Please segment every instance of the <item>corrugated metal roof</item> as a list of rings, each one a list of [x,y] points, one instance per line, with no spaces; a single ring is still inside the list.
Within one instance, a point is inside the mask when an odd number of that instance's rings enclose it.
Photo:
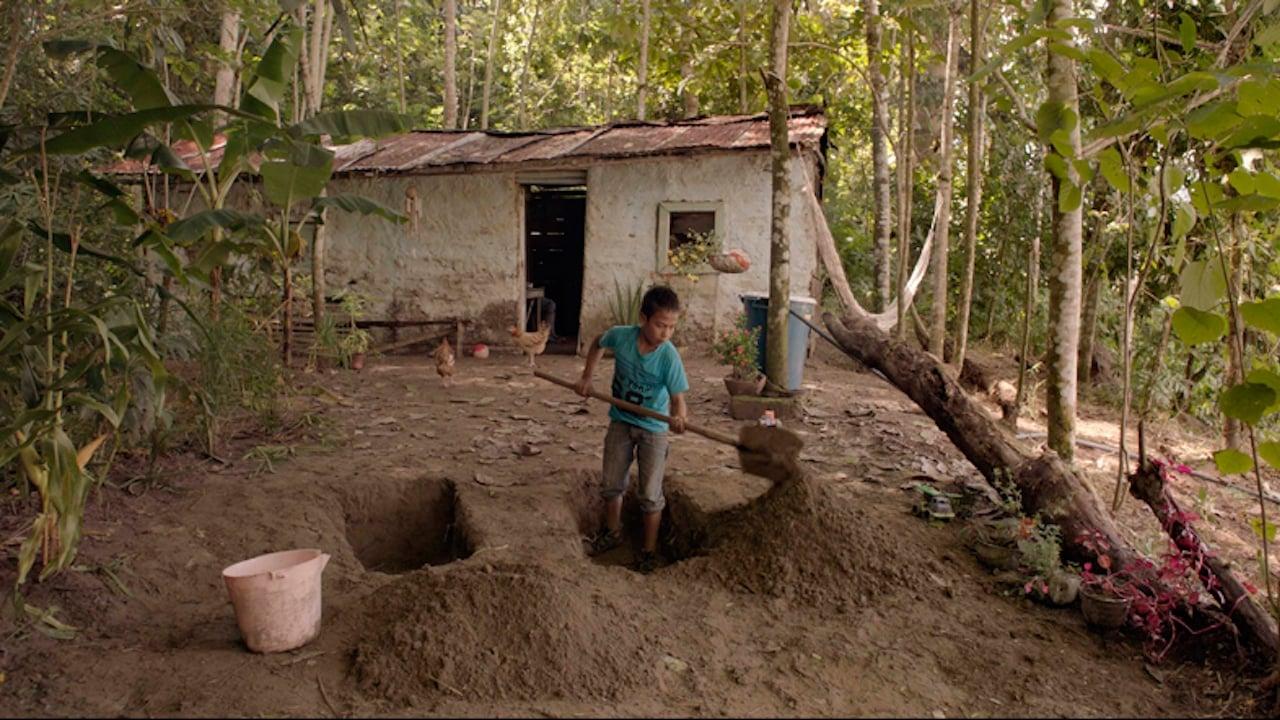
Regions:
[[[353,144],[330,146],[335,152],[335,174],[392,173],[425,173],[480,166],[502,166],[583,160],[763,149],[769,147],[769,128],[766,114],[735,116],[716,116],[663,123],[626,123],[584,128],[565,128],[522,133],[426,130],[414,131],[373,141],[365,140]],[[789,122],[790,141],[793,145],[817,149],[826,131],[826,117],[814,107],[793,108]],[[201,167],[199,155],[189,141],[179,141],[173,148],[193,169]],[[105,170],[112,173],[137,174],[144,170],[140,161],[124,160]],[[208,158],[215,167],[221,156],[221,144]]]

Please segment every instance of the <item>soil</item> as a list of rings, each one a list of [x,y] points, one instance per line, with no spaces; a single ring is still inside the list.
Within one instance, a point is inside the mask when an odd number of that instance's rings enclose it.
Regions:
[[[0,715],[645,715],[1174,716],[1253,713],[1251,683],[1228,646],[1151,665],[1133,636],[1099,634],[1086,626],[1077,608],[1049,608],[1010,591],[965,549],[960,522],[928,523],[909,512],[918,495],[903,486],[922,477],[955,489],[975,483],[976,472],[900,392],[823,351],[806,369],[805,417],[787,423],[804,438],[799,474],[772,480],[740,472],[736,450],[690,435],[675,438],[668,469],[662,567],[645,576],[627,567],[639,532],[635,506],[625,507],[630,544],[601,558],[587,558],[582,539],[599,528],[598,474],[606,408],[532,377],[521,356],[459,357],[453,387],[443,388],[428,357],[371,358],[362,372],[298,374],[284,434],[229,433],[218,450],[225,463],[192,454],[167,459],[157,482],[102,487],[91,498],[77,568],[24,588],[25,602],[76,628],[73,638],[58,640],[10,614],[0,625]],[[333,556],[323,576],[324,626],[318,639],[293,652],[260,656],[244,649],[219,571],[227,565],[268,551],[317,547]],[[733,435],[720,369],[705,358],[688,357],[691,418]],[[576,357],[542,356],[539,368],[570,378],[582,367]],[[0,512],[0,538],[18,534],[20,501],[11,497]],[[12,586],[15,564],[9,551],[0,570],[0,586]],[[599,370],[602,386],[613,369],[607,360]]]

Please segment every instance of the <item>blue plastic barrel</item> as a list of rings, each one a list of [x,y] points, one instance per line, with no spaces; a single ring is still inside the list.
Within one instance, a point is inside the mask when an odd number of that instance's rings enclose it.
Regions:
[[[802,383],[808,344],[809,327],[792,315],[788,314],[787,344],[786,389],[793,392],[799,389]],[[757,362],[762,371],[765,367],[765,362],[767,343],[767,332],[768,294],[748,293],[740,296],[747,318],[747,329],[761,327],[757,349]],[[812,297],[792,296],[790,300],[790,307],[792,311],[810,320],[817,303]]]

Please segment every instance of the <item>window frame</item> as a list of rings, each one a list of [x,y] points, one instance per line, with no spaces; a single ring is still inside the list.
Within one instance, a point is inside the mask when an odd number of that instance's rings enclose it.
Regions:
[[[723,240],[724,234],[724,204],[722,200],[715,201],[666,201],[658,203],[658,210],[656,248],[656,266],[660,274],[674,274],[678,272],[667,260],[670,249],[670,229],[672,213],[689,212],[714,212],[714,235]],[[706,262],[687,270],[696,275],[716,273],[716,271]]]

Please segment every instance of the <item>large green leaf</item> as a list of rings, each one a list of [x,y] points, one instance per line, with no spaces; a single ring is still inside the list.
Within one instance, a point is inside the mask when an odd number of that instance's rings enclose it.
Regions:
[[[332,208],[364,215],[376,215],[397,223],[402,223],[408,221],[405,216],[373,200],[361,196],[340,194],[315,198],[313,206],[319,209]]]
[[[1259,457],[1274,468],[1280,471],[1280,442],[1272,441],[1262,443],[1257,446],[1257,450]]]
[[[1280,113],[1280,81],[1273,79],[1258,77],[1242,82],[1237,88],[1237,103],[1238,111],[1241,115],[1248,116],[1258,115],[1265,116],[1274,116]]]
[[[1175,332],[1182,341],[1188,345],[1195,345],[1213,342],[1219,339],[1226,333],[1227,325],[1225,318],[1214,313],[1205,312],[1189,307],[1182,307],[1175,311],[1172,317],[1172,325]]]
[[[1223,393],[1219,402],[1222,412],[1229,417],[1242,421],[1250,425],[1256,425],[1267,409],[1277,401],[1277,394],[1271,387],[1258,383],[1245,382],[1230,388]]]
[[[149,127],[156,124],[183,120],[217,108],[212,105],[197,104],[153,108],[123,115],[109,116],[57,136],[45,142],[45,151],[50,154],[80,154],[96,148],[120,148],[139,135]],[[41,149],[37,145],[22,150],[22,154],[37,154]]]
[[[1226,282],[1221,263],[1217,257],[1189,262],[1181,274],[1181,287],[1179,300],[1183,306],[1187,306],[1203,311],[1211,311],[1226,296]]]
[[[1101,152],[1098,157],[1101,172],[1109,184],[1116,190],[1123,193],[1129,191],[1129,178],[1123,164],[1121,156],[1114,147],[1108,147]]]
[[[136,110],[173,106],[175,101],[153,70],[140,64],[132,55],[114,48],[102,46],[98,52],[97,63],[130,97]]]
[[[1197,37],[1197,30],[1195,20],[1188,14],[1184,12],[1180,14],[1179,36],[1181,45],[1185,54],[1194,51]]]
[[[225,208],[221,209],[201,211],[181,220],[175,222],[164,229],[164,234],[174,242],[180,245],[187,245],[205,237],[215,229],[220,228],[232,231],[262,224],[262,217],[253,214]]]
[[[335,111],[320,113],[309,119],[292,127],[292,131],[304,136],[330,135],[334,143],[344,143],[363,138],[377,138],[392,134],[403,132],[409,128],[409,117],[392,112],[380,110],[354,110],[350,111]]]
[[[1264,411],[1264,415],[1269,415],[1275,413],[1280,412],[1280,374],[1274,371],[1264,367],[1256,367],[1250,371],[1246,378],[1246,382],[1265,385],[1271,388],[1276,394],[1277,399],[1276,403],[1269,407]]]
[[[1193,206],[1179,202],[1174,204],[1174,220],[1172,224],[1171,233],[1172,237],[1176,240],[1183,238],[1194,227],[1196,220],[1196,214]]]
[[[1255,192],[1266,197],[1274,199],[1280,199],[1280,179],[1270,171],[1266,170],[1259,170],[1254,177],[1254,182]]]
[[[1235,449],[1228,448],[1213,453],[1214,462],[1220,472],[1227,475],[1234,474],[1242,474],[1250,471],[1253,467],[1252,459],[1247,455]]]
[[[1246,117],[1241,122],[1222,143],[1225,148],[1230,149],[1257,148],[1272,148],[1280,146],[1280,119],[1273,116],[1255,116]]]
[[[1269,333],[1280,339],[1280,296],[1274,296],[1261,301],[1241,303],[1240,308],[1241,317],[1247,325]]]
[[[290,142],[286,145],[284,153],[274,152],[280,156],[263,160],[259,171],[262,176],[265,194],[273,202],[281,206],[317,197],[325,188],[332,173],[334,155],[331,151],[314,144]]]
[[[1223,136],[1242,122],[1243,118],[1237,111],[1236,102],[1231,100],[1224,100],[1207,104],[1187,114],[1186,123],[1188,134],[1197,139],[1209,139]]]
[[[245,112],[279,123],[279,106],[287,91],[298,56],[298,50],[302,35],[301,28],[290,27],[278,33],[260,61],[246,86],[241,102],[241,107]]]

